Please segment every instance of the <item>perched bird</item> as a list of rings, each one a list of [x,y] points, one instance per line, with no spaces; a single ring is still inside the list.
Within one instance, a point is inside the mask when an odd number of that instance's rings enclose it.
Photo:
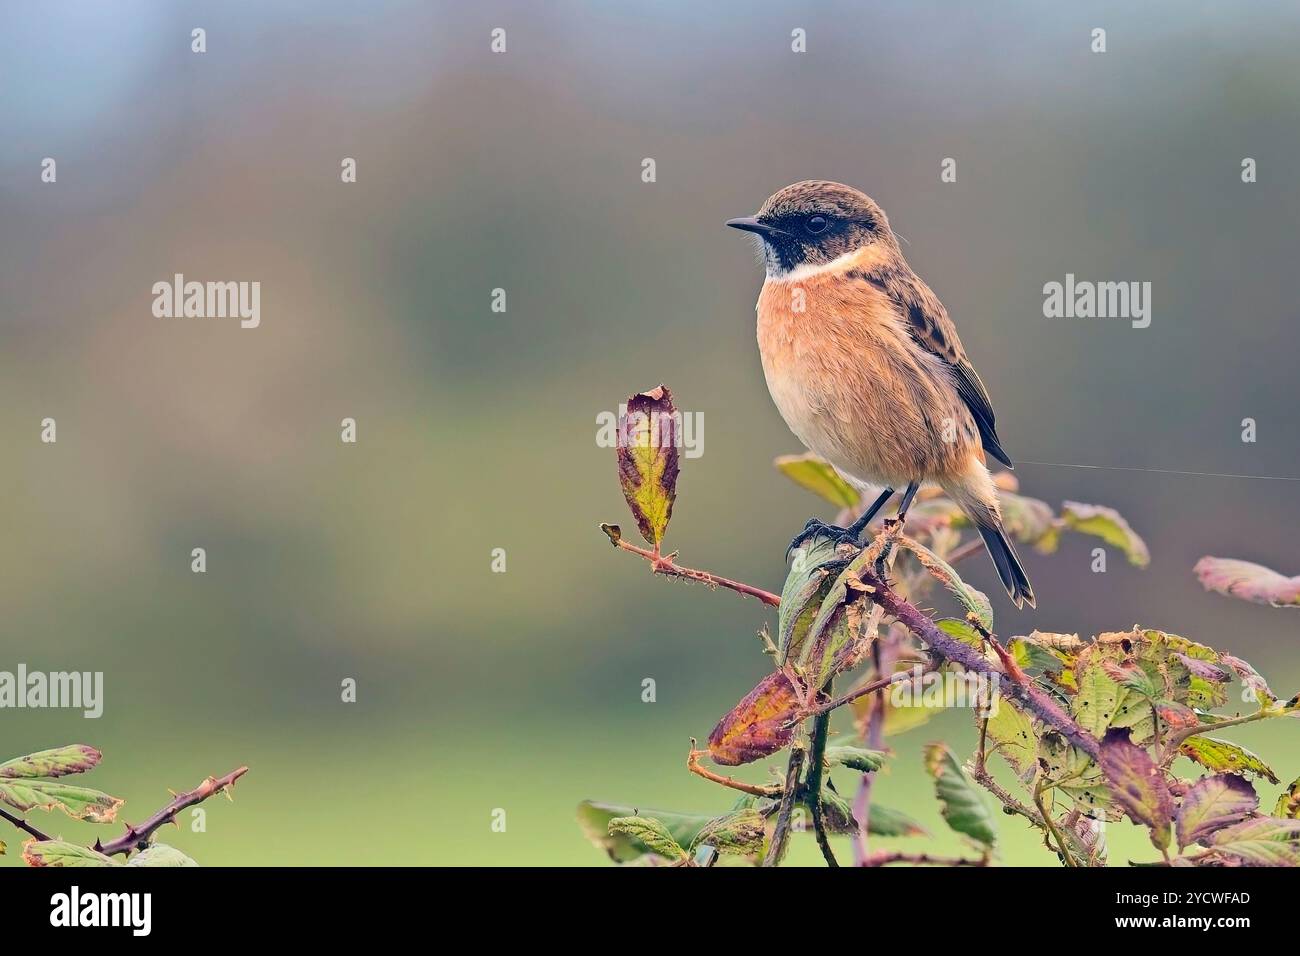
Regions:
[[[922,480],[939,484],[978,530],[1013,603],[1035,603],[1032,588],[1003,527],[997,493],[985,462],[987,453],[1008,467],[1013,466],[995,431],[995,416],[988,393],[971,365],[943,304],[906,263],[883,210],[863,192],[833,181],[805,181],[786,187],[769,198],[755,216],[729,220],[726,225],[758,235],[767,274],[757,305],[757,336],[768,389],[785,422],[807,448],[830,462],[848,481],[867,492],[883,490],[850,529],[838,529],[813,520],[796,541],[828,531],[854,541],[899,487],[905,487],[897,516],[902,520]]]

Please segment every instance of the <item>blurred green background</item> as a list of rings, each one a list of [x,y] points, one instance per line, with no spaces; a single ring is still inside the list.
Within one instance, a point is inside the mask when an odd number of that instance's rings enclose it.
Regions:
[[[767,398],[754,342],[753,305],[762,276],[747,241],[721,226],[793,180],[830,177],[863,187],[887,209],[911,263],[944,300],[996,402],[1004,444],[1016,460],[1274,476],[1300,476],[1294,301],[1300,108],[1294,4],[1100,3],[1074,9],[1031,3],[577,3],[8,3],[0,13],[0,432],[3,436],[0,669],[103,670],[107,705],[98,721],[55,710],[0,713],[0,757],[76,741],[102,748],[105,762],[85,781],[128,799],[122,817],[134,822],[207,775],[249,764],[234,805],[208,803],[208,832],[164,834],[204,864],[601,864],[573,820],[585,796],[646,807],[722,810],[731,797],[684,771],[686,751],[766,670],[753,632],[771,618],[756,603],[650,578],[644,563],[611,551],[597,522],[627,520],[610,450],[596,446],[596,415],[661,380],[705,423],[703,457],[685,462],[668,543],[692,564],[779,590],[785,541],[821,505],[772,471],[772,456],[800,450]],[[1296,483],[1021,465],[1025,493],[1116,506],[1148,541],[1154,561],[1140,572],[1112,554],[1107,574],[1089,573],[1091,541],[1069,538],[1055,557],[1026,556],[1041,610],[1014,612],[985,561],[970,562],[970,580],[993,595],[1002,634],[1159,626],[1246,656],[1288,695],[1300,686],[1296,615],[1203,594],[1190,569],[1207,552],[1296,570]],[[150,286],[178,271],[193,279],[261,281],[262,327],[243,331],[234,320],[154,319]],[[1041,288],[1066,276],[1153,283],[1153,324],[1043,318]],[[951,714],[903,737],[877,798],[927,822],[948,849],[919,760],[927,739],[972,747],[968,714]],[[1288,775],[1300,773],[1294,723],[1236,734]],[[1006,820],[1005,862],[1053,863],[1022,825]],[[1144,835],[1114,827],[1114,859],[1151,857]],[[37,815],[68,838],[93,840],[95,827]],[[208,573],[190,573],[190,548],[207,548]],[[58,419],[58,444],[39,443],[43,417]],[[357,159],[358,183],[339,183],[341,158]],[[338,441],[345,416],[358,420],[358,444]],[[342,678],[358,680],[358,703],[339,702]],[[1092,27],[1107,29],[1108,53],[1090,53]],[[39,181],[44,156],[58,160],[58,184]],[[1244,156],[1258,160],[1259,182],[1239,181]],[[507,29],[507,54],[489,52],[493,27]],[[942,158],[957,159],[957,183],[939,182]],[[209,52],[190,53],[190,29],[202,26]],[[1240,442],[1242,418],[1258,421],[1258,442]],[[807,30],[808,53],[789,51],[793,28]],[[657,680],[657,703],[641,703],[642,678]],[[656,159],[657,183],[640,181],[642,158]],[[496,287],[507,290],[508,312],[489,310]],[[507,832],[491,832],[493,809],[507,810]],[[507,550],[507,573],[490,571],[496,547]]]

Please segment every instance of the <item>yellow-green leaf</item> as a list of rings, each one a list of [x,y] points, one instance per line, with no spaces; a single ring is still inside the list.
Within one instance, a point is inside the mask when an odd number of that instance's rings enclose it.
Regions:
[[[720,853],[744,855],[757,853],[761,850],[765,837],[765,820],[760,812],[753,808],[744,808],[716,818],[704,826],[691,844],[692,852],[697,846],[710,845]]]
[[[178,849],[165,844],[157,843],[151,845],[130,859],[126,865],[130,867],[197,867],[198,863]]]
[[[774,460],[775,467],[797,484],[840,508],[854,507],[860,503],[860,495],[834,468],[830,463],[811,453],[781,456]]]
[[[686,859],[687,853],[676,841],[663,823],[651,817],[631,816],[615,818],[609,821],[608,828],[610,835],[623,835],[644,845],[653,852],[674,862]]]
[[[97,823],[112,823],[123,800],[92,789],[67,785],[53,781],[39,780],[0,780],[0,800],[23,812],[36,808],[48,811],[57,808],[75,819],[82,819]]]
[[[43,751],[10,760],[0,765],[0,778],[34,778],[43,777],[54,778],[87,771],[99,763],[102,754],[94,748],[84,745],[72,745]]]
[[[986,729],[987,739],[993,742],[988,752],[1000,754],[1018,774],[1023,774],[1036,764],[1038,744],[1031,719],[1002,695],[996,698],[996,710],[989,718]]]
[[[1062,504],[1061,517],[1066,526],[1078,532],[1099,537],[1107,543],[1122,550],[1131,564],[1144,568],[1150,563],[1150,555],[1146,544],[1117,511],[1108,507],[1067,501]]]
[[[43,841],[29,840],[23,846],[23,859],[31,867],[109,867],[123,865],[109,857],[86,847],[58,840]]]
[[[1215,772],[1252,773],[1263,777],[1275,784],[1280,782],[1274,771],[1254,753],[1231,742],[1203,736],[1194,736],[1184,741],[1179,748],[1180,754]]]
[[[679,419],[668,387],[661,385],[653,389],[630,397],[619,423],[618,458],[620,485],[643,538],[657,549],[661,544],[672,513],[679,469]]]

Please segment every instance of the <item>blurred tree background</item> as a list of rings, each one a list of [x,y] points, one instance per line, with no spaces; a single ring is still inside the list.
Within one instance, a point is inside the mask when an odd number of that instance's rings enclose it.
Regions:
[[[766,396],[752,330],[761,273],[744,241],[721,226],[795,179],[835,178],[867,190],[889,213],[911,263],[945,301],[998,407],[1000,430],[1015,460],[1273,476],[1300,476],[1293,296],[1300,93],[1294,4],[1256,4],[1248,17],[1213,3],[1100,4],[1075,10],[1017,1],[976,10],[944,3],[695,4],[147,3],[6,7],[0,17],[6,95],[0,103],[0,433],[4,434],[1,669],[103,670],[106,714],[93,722],[71,711],[6,711],[0,758],[78,741],[106,752],[95,784],[125,798],[130,821],[207,775],[248,763],[235,805],[209,804],[207,832],[167,836],[202,863],[601,863],[572,819],[579,798],[720,810],[718,792],[683,769],[688,736],[703,736],[768,667],[752,634],[769,617],[759,605],[651,579],[637,561],[612,559],[597,522],[624,518],[612,451],[596,445],[596,415],[660,380],[705,421],[703,457],[685,462],[670,543],[696,566],[779,589],[784,545],[817,505],[770,467],[773,456],[800,450]],[[965,572],[994,598],[1000,629],[1110,631],[1142,622],[1243,654],[1283,692],[1300,685],[1294,616],[1204,593],[1190,571],[1202,553],[1225,553],[1295,572],[1296,483],[1024,465],[1017,470],[1025,494],[1116,506],[1151,545],[1151,568],[1089,573],[1091,542],[1070,539],[1053,559],[1027,558],[1040,610],[1014,614],[986,566]],[[261,281],[262,323],[152,317],[150,286],[180,272],[193,279]],[[1153,283],[1153,324],[1042,317],[1042,285],[1065,277]],[[879,797],[897,807],[928,788],[919,752],[929,738],[970,746],[964,712],[909,734]],[[1007,823],[1005,861],[1051,863],[1029,832]],[[1265,755],[1296,752],[1283,725],[1236,738]],[[92,826],[46,818],[65,837],[93,839]],[[43,417],[58,419],[58,444],[39,443]],[[340,419],[358,420],[358,444],[339,442]],[[208,573],[190,573],[191,548],[207,548]],[[190,29],[206,28],[208,53],[190,53]],[[340,703],[342,678],[358,680],[358,703]],[[1092,28],[1107,29],[1108,53],[1089,51]],[[340,183],[342,158],[357,159],[358,182]],[[1259,161],[1259,182],[1240,182],[1245,156]],[[45,156],[58,160],[57,184],[39,181]],[[507,29],[507,53],[489,51],[492,28]],[[808,53],[790,52],[793,28],[807,30]],[[943,158],[957,159],[957,182],[939,182]],[[642,678],[657,680],[657,703],[641,703]],[[1244,417],[1258,420],[1258,442],[1240,441]],[[490,832],[492,809],[507,810],[506,833]],[[506,289],[507,312],[490,311],[492,289]],[[656,159],[657,182],[640,181],[644,157]],[[506,550],[507,573],[490,570],[496,547]]]

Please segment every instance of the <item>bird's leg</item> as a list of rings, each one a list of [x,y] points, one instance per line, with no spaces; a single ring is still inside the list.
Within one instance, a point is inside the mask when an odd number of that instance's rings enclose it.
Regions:
[[[861,533],[894,493],[893,488],[886,488],[852,525],[846,528],[828,524],[816,518],[809,519],[803,530],[792,540],[787,551],[787,558],[791,552],[807,541],[818,536],[827,537],[838,543],[846,542],[856,546]]]
[[[846,531],[855,543],[870,522],[894,494],[894,490],[887,486],[877,498]]]
[[[919,488],[919,481],[911,481],[907,486],[900,501],[898,511],[895,520],[901,525],[905,522],[907,512]]]

